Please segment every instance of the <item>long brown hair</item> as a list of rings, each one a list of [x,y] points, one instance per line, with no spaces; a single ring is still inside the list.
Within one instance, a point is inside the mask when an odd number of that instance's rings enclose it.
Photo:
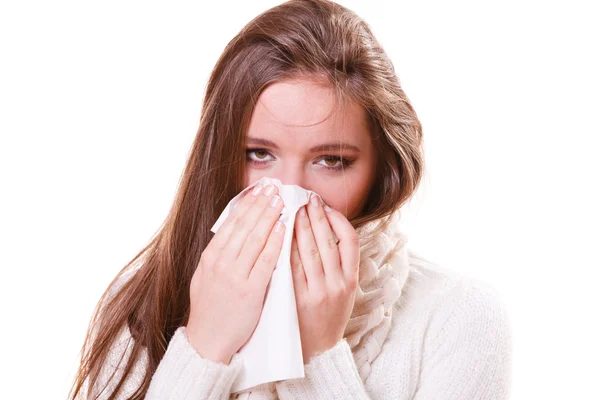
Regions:
[[[131,374],[134,363],[147,351],[146,371],[138,390],[130,398],[142,399],[176,329],[187,323],[189,308],[189,285],[201,255],[213,235],[210,228],[230,200],[244,188],[246,168],[245,137],[250,118],[258,97],[267,85],[287,78],[316,77],[328,80],[340,97],[356,101],[366,109],[380,165],[363,213],[350,221],[357,230],[367,222],[381,220],[381,229],[417,188],[423,174],[422,135],[421,125],[397,78],[393,66],[367,24],[353,12],[333,2],[324,0],[291,0],[265,11],[252,20],[229,42],[210,75],[201,113],[200,124],[180,180],[174,203],[164,222],[148,244],[121,271],[101,298],[92,318],[81,352],[81,362],[69,396],[74,400],[83,394],[86,380],[88,389],[94,387],[110,349],[123,327],[128,327],[134,340],[131,353],[124,366],[122,376],[108,398],[113,399]],[[119,277],[137,266],[139,270],[113,295],[109,296],[110,289]]]

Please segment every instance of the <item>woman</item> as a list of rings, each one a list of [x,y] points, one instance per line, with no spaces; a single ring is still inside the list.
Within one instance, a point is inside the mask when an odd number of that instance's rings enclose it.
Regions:
[[[226,399],[498,399],[507,397],[510,378],[510,331],[507,316],[489,287],[426,262],[407,250],[405,237],[398,230],[399,209],[417,189],[423,172],[421,124],[399,84],[392,65],[365,22],[347,9],[327,0],[290,0],[257,16],[229,43],[209,79],[198,131],[172,209],[156,236],[118,275],[102,297],[83,346],[82,360],[70,397],[118,399]],[[295,184],[319,194],[324,202],[311,202],[296,214],[291,259],[306,378],[266,383],[238,393],[229,393],[243,362],[237,352],[254,332],[286,227],[276,223],[284,204],[273,186],[246,195],[214,236],[209,230],[229,201],[247,186],[265,176],[279,179],[284,184]],[[340,240],[336,247],[333,234]]]

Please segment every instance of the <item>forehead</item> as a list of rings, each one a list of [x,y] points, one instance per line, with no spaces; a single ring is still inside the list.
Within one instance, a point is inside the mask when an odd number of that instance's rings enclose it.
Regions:
[[[359,146],[370,138],[365,109],[353,100],[342,101],[338,99],[332,86],[309,80],[289,80],[273,83],[263,90],[253,111],[248,132],[248,136],[268,139],[281,144],[292,140],[296,145],[309,144],[343,139]]]

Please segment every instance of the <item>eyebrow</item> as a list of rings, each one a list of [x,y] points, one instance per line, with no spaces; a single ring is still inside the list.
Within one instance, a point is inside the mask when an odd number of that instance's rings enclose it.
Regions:
[[[328,143],[324,143],[310,148],[310,152],[314,152],[345,149],[353,150],[360,153],[360,149],[356,146],[348,143],[342,142],[343,143],[335,142]],[[261,145],[271,147],[278,150],[279,146],[273,142],[269,140],[261,138],[247,137],[247,144]]]

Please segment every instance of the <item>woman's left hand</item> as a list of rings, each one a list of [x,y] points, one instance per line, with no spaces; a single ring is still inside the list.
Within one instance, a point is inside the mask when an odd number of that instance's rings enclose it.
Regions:
[[[328,207],[329,212],[322,206],[318,196],[312,195],[311,201],[297,212],[291,250],[291,265],[293,276],[304,362],[306,365],[313,355],[329,350],[342,338],[353,308],[358,279],[358,269],[360,261],[359,239],[356,231],[344,215]],[[340,241],[336,246],[333,231]],[[302,215],[303,208],[309,212]]]

